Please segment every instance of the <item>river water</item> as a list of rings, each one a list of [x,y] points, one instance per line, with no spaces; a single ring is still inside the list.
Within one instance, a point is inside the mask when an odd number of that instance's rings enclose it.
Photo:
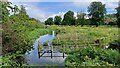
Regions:
[[[29,55],[28,53],[25,53],[26,63],[27,65],[31,65],[42,66],[50,65],[51,66],[57,65],[58,66],[64,66],[64,61],[66,57],[63,58],[62,55],[63,57],[63,53],[61,53],[60,54],[59,49],[61,49],[61,46],[53,46],[53,51],[56,53],[53,53],[53,57],[51,59],[51,53],[46,53],[41,57],[39,58],[38,50],[37,46],[38,48],[38,41],[37,40],[39,39],[39,37],[34,44],[34,50],[29,51]],[[45,47],[44,48],[44,49],[48,47],[47,46]],[[66,53],[65,56],[67,56]],[[59,56],[59,57],[55,57],[58,56]],[[48,36],[48,38],[49,38],[49,37]],[[46,56],[48,57],[45,57]],[[60,56],[61,56],[62,57],[60,57]]]

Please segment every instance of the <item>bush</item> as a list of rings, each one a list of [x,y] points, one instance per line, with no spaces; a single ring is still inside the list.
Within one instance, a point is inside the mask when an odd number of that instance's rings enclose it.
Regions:
[[[114,40],[114,41],[109,43],[110,46],[108,48],[116,49],[120,51],[120,39],[116,40]]]
[[[93,47],[85,47],[87,48],[82,48],[74,51],[73,49],[70,53],[69,51],[70,55],[65,59],[65,66],[107,66],[105,65],[112,66],[119,65],[120,63],[119,55],[120,57],[120,55],[118,51],[110,49],[105,49]]]

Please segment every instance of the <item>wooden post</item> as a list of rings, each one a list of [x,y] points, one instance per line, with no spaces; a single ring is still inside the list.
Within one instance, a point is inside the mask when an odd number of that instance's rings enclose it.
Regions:
[[[38,52],[40,52],[41,48],[40,42],[38,40]]]
[[[64,51],[63,53],[63,59],[64,57]]]
[[[63,59],[64,57],[65,46],[63,44]]]
[[[52,57],[52,49],[51,51],[51,59]]]

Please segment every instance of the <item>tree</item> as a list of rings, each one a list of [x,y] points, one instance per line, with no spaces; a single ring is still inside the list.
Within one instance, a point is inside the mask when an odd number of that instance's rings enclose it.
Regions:
[[[116,8],[117,12],[116,14],[118,27],[120,27],[120,0],[119,2],[119,6]]]
[[[75,21],[74,12],[72,11],[68,11],[64,16],[64,18],[62,22],[62,25],[75,25]]]
[[[25,20],[29,18],[29,16],[26,11],[25,7],[22,5],[20,6],[21,10],[20,8],[20,13],[19,13],[21,17],[22,21],[24,19]],[[16,8],[17,8],[17,7],[16,6]]]
[[[110,26],[115,25],[117,25],[117,21],[116,23],[117,19],[115,15],[116,14],[105,14],[104,17],[104,23],[107,25],[112,25]]]
[[[53,18],[51,17],[49,18],[45,21],[45,25],[53,25]]]
[[[2,23],[7,22],[9,17],[9,13],[10,14],[8,9],[7,8],[11,9],[12,11],[10,4],[10,2],[4,2],[0,1],[0,21],[2,21]]]
[[[83,26],[86,22],[85,21],[85,17],[86,13],[80,12],[81,13],[77,13],[77,20],[76,25],[80,25]]]
[[[104,24],[104,14],[106,14],[106,11],[105,4],[102,4],[102,2],[92,2],[88,8],[88,13],[90,14],[88,14],[90,18],[91,25],[96,25],[96,27],[99,25]]]
[[[55,25],[60,25],[61,23],[62,18],[59,16],[55,16],[54,21]]]

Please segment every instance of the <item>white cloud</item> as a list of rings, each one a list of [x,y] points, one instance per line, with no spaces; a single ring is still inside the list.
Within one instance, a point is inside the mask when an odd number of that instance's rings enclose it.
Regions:
[[[63,20],[63,17],[66,12],[59,12],[57,13],[53,12],[49,12],[43,9],[38,6],[33,5],[31,4],[25,3],[21,3],[13,2],[13,4],[19,6],[20,9],[20,5],[23,5],[25,8],[29,16],[37,19],[43,22],[47,19],[47,18],[52,17],[54,18],[57,14],[57,16],[61,16]]]
[[[57,13],[52,14],[48,17],[53,17],[54,18],[56,16],[61,16],[63,20],[64,14],[67,12],[59,12]]]
[[[13,4],[19,6],[20,9],[20,5],[23,5],[24,6],[26,10],[28,15],[31,17],[35,18],[41,21],[42,21],[46,18],[47,14],[46,15],[47,12],[41,8],[38,7],[34,5],[27,3],[13,2]]]
[[[116,4],[114,3],[119,1],[117,0],[112,1],[114,0],[88,0],[90,1],[86,0],[74,0],[73,4],[78,7],[85,7],[89,6],[91,2],[95,1],[99,1],[103,3],[104,5],[105,3],[107,7],[115,8],[118,4]]]
[[[53,12],[49,12],[45,10],[44,9],[39,7],[40,6],[35,6],[35,5],[31,3],[30,5],[29,2],[13,2],[13,4],[15,4],[19,6],[22,5],[24,5],[29,16],[37,19],[41,21],[45,21],[48,17],[55,17],[57,15],[62,17],[63,19],[63,17],[66,12],[59,12],[57,13]],[[90,1],[90,2],[86,2],[84,1],[89,1],[87,0],[82,1],[84,0],[73,0],[75,1],[71,1],[74,3],[70,5],[74,5],[81,8],[86,8],[86,12],[85,10],[86,14],[87,12],[86,13],[87,9],[87,8],[89,5],[91,1],[95,1],[93,0],[88,0]],[[113,11],[115,10],[113,9],[117,7],[117,4],[112,2],[105,2],[109,0],[104,1],[106,0],[101,0],[102,2],[106,4],[106,8],[109,8],[109,11]],[[75,16],[74,14],[75,18],[77,15],[77,14],[78,13],[74,12]],[[80,1],[80,3],[78,2],[76,1]],[[21,1],[22,1],[23,0],[21,0]],[[26,0],[26,1],[27,1],[28,0]],[[34,0],[32,0],[32,1],[33,1]]]
[[[73,5],[75,5],[77,7],[82,8],[86,8],[86,9],[85,13],[87,10],[88,5],[89,6],[91,2],[95,1],[99,1],[106,5],[105,8],[106,6],[107,12],[107,13],[111,13],[111,12],[115,13],[116,12],[115,8],[118,7],[118,0],[112,1],[114,0],[88,0],[90,1],[86,0],[74,0]]]

